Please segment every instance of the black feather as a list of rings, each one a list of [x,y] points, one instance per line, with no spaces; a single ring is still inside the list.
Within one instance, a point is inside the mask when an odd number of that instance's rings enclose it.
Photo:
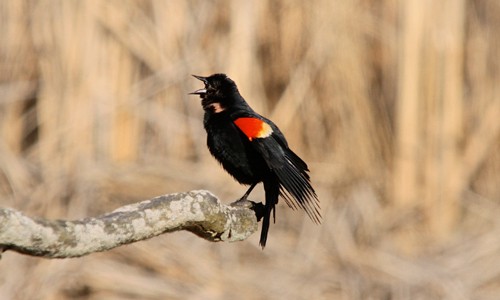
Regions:
[[[205,111],[204,124],[207,134],[207,144],[211,153],[238,182],[253,186],[257,183],[263,182],[265,193],[265,211],[263,217],[260,245],[264,248],[266,244],[270,224],[271,212],[275,221],[275,208],[280,195],[291,209],[303,209],[314,223],[320,223],[321,217],[318,198],[311,184],[308,167],[306,163],[290,149],[284,135],[274,123],[258,114],[249,106],[239,92],[235,83],[224,74],[215,74],[208,77],[194,76],[205,84],[205,88],[192,93],[200,96],[202,106]],[[248,126],[244,123],[237,123],[238,118],[251,118],[268,124],[260,128],[252,127],[263,123],[255,122],[250,122]],[[260,134],[260,130],[264,130],[264,134]]]

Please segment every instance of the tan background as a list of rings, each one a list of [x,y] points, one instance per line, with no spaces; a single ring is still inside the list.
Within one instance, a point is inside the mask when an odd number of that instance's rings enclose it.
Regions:
[[[186,232],[170,234],[103,253],[67,260],[45,260],[5,252],[0,262],[0,299],[500,299],[500,2],[496,0],[387,1],[198,1],[2,0],[0,4],[0,205],[16,208],[36,217],[71,219],[93,216],[126,204],[160,194],[207,188],[229,203],[246,191],[221,169],[206,149],[199,98],[186,95],[202,85],[189,74],[228,73],[254,108],[278,124],[295,150],[311,165],[313,183],[322,202],[323,224],[315,227],[302,212],[293,212],[280,203],[265,252],[258,247],[258,233],[245,242],[211,244]],[[260,201],[264,196],[260,186],[251,198]]]

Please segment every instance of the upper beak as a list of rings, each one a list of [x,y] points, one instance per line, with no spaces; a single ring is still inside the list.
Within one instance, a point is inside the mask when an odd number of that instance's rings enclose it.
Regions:
[[[206,88],[202,88],[188,94],[194,94],[199,95],[206,94],[207,91]],[[207,84],[207,80],[206,77],[204,77],[196,75],[191,75],[194,77],[202,81],[205,85]]]
[[[194,77],[200,80],[205,84],[207,84],[207,78],[205,77],[200,76],[196,75],[191,75]]]

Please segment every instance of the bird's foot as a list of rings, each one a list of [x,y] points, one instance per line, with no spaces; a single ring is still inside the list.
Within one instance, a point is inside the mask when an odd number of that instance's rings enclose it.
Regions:
[[[252,201],[247,200],[247,199],[243,197],[232,203],[231,202],[231,206],[235,206],[247,208],[252,209],[254,202]]]
[[[231,206],[235,206],[247,208],[252,210],[256,213],[257,221],[260,221],[264,215],[265,207],[263,203],[259,202],[258,203],[253,201],[247,200],[247,197],[243,197],[238,200],[232,203],[231,202]]]
[[[257,202],[252,202],[253,206],[250,208],[255,212],[257,219],[257,221],[260,221],[263,217],[265,213],[265,207],[263,203],[262,202],[256,203]]]

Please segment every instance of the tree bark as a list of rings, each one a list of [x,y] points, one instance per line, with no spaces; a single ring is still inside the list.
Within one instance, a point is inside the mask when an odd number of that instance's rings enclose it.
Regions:
[[[97,252],[106,251],[119,246],[150,238],[168,232],[187,230],[209,241],[243,241],[257,230],[257,218],[254,209],[259,205],[249,201],[238,201],[228,206],[221,203],[217,197],[207,191],[200,190],[160,196],[152,199],[121,207],[112,212],[93,218],[87,218],[75,221],[55,220],[48,220],[37,218],[31,218],[16,210],[8,208],[0,208],[0,247],[2,251],[10,250],[29,255],[50,258],[63,258],[78,257]]]

